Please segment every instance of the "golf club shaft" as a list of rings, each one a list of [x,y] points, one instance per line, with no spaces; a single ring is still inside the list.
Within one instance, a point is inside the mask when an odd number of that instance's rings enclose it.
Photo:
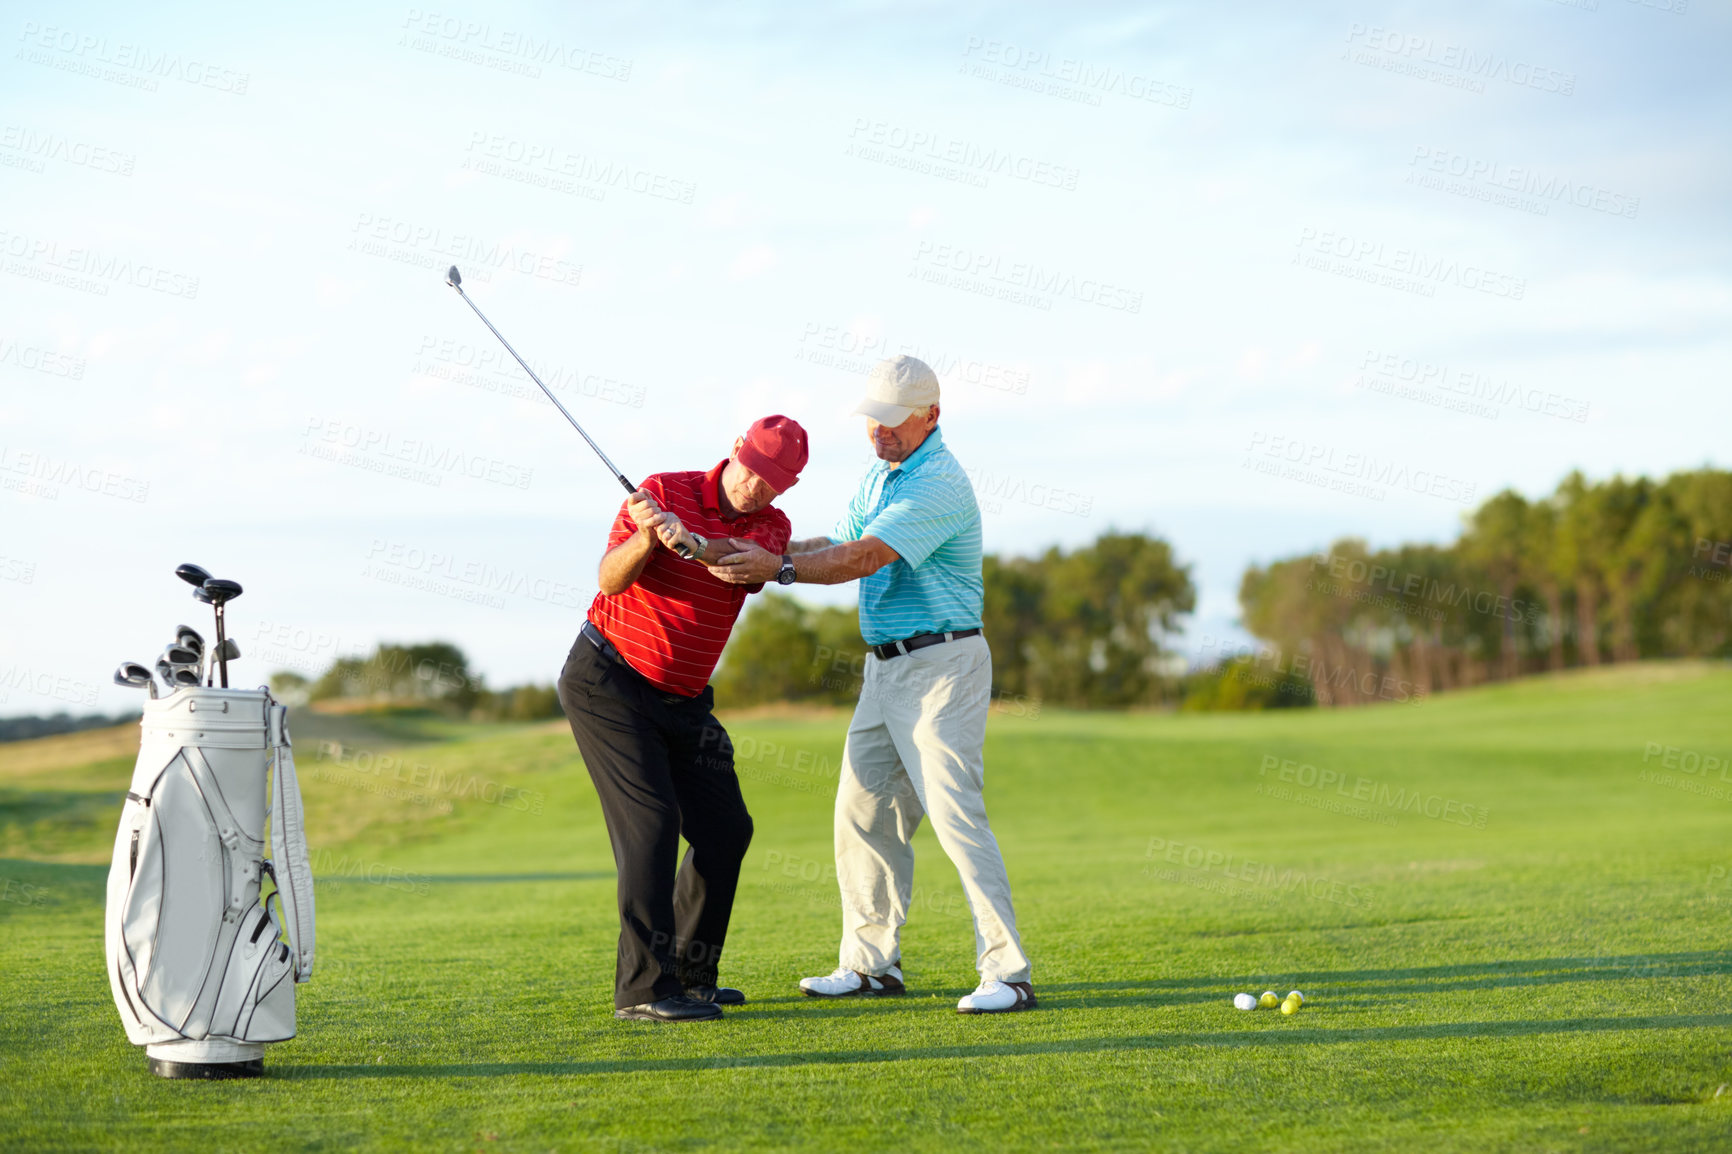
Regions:
[[[551,391],[467,295],[460,284],[451,283],[455,290],[525,370],[532,379],[579,433],[628,493],[636,492],[636,486],[625,477]]]
[[[217,662],[221,668],[221,688],[229,688],[226,658],[222,654],[225,635],[224,630],[224,603],[218,602],[215,606],[215,616],[217,640]]]

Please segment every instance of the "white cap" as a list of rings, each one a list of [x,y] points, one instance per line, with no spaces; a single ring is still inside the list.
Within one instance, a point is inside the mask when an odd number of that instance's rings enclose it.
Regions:
[[[902,355],[878,362],[869,374],[867,396],[854,411],[886,426],[899,426],[917,411],[938,403],[940,399],[939,381],[932,369],[925,362],[913,357]]]

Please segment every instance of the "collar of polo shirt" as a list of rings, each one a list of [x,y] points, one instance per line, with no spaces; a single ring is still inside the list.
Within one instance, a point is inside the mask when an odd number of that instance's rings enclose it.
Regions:
[[[700,495],[702,508],[707,512],[711,513],[724,520],[733,520],[739,517],[737,510],[731,518],[722,512],[719,492],[721,475],[731,458],[725,458],[705,474],[700,484]]]

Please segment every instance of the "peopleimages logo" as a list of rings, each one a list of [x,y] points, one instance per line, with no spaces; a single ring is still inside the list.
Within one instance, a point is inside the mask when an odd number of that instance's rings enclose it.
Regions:
[[[1419,291],[1419,295],[1434,296],[1436,284],[1446,284],[1510,300],[1523,300],[1527,279],[1461,260],[1429,255],[1412,248],[1391,246],[1379,241],[1330,230],[1303,227],[1297,242],[1293,263],[1346,276]]]
[[[82,380],[87,365],[84,358],[62,353],[39,346],[24,344],[19,339],[0,336],[0,365],[10,364],[20,368],[74,380]]]
[[[507,270],[575,288],[581,281],[583,266],[546,254],[495,241],[490,243],[472,234],[457,233],[400,219],[359,212],[348,247],[351,251],[426,268],[437,268],[452,260],[463,261],[467,277],[472,266],[485,271]]]
[[[187,274],[83,246],[64,246],[56,240],[0,229],[0,254],[12,259],[5,271],[45,282],[56,281],[81,290],[106,295],[109,284],[122,284],[188,300],[197,299],[200,280]]]
[[[1342,771],[1265,754],[1260,761],[1259,777],[1268,777],[1273,771],[1276,781],[1323,793],[1332,792],[1341,798],[1382,808],[1396,814],[1404,813],[1471,828],[1484,828],[1489,815],[1487,808],[1419,790],[1392,786],[1386,782],[1358,775],[1351,778]]]
[[[1243,886],[1237,894],[1264,894],[1270,897],[1298,894],[1356,909],[1369,909],[1376,896],[1370,887],[1340,881],[1319,873],[1279,866],[1215,848],[1158,837],[1150,837],[1144,856],[1150,864],[1144,867],[1144,874],[1162,880],[1183,881],[1182,875],[1158,869],[1159,863],[1190,871],[1205,877],[1211,874]]]
[[[1444,147],[1417,146],[1410,161],[1409,181],[1418,173],[1452,177],[1469,184],[1484,186],[1488,189],[1535,198],[1536,215],[1546,215],[1550,203],[1565,203],[1581,208],[1630,219],[1637,218],[1641,198],[1525,165],[1513,165],[1454,152]],[[1519,201],[1511,207],[1524,207]]]
[[[1360,451],[1340,451],[1334,446],[1285,435],[1254,431],[1247,449],[1248,456],[1243,466],[1263,473],[1382,500],[1390,487],[1461,504],[1472,504],[1477,492],[1477,483]]]
[[[1494,51],[1482,50],[1426,36],[1352,22],[1348,32],[1349,54],[1355,62],[1408,73],[1422,79],[1440,79],[1451,85],[1483,93],[1485,81],[1495,80],[1560,95],[1574,95],[1575,74],[1518,60]],[[1366,50],[1354,55],[1354,48]]]
[[[913,258],[922,279],[1021,303],[1029,303],[1050,311],[1052,297],[1062,297],[1114,311],[1140,313],[1143,294],[1097,280],[1026,262],[1008,262],[997,255],[962,246],[919,241]]]
[[[173,80],[234,95],[246,95],[251,74],[181,55],[175,51],[157,51],[146,46],[71,29],[25,20],[19,38],[25,45],[16,58],[153,92],[159,89],[158,79]]]

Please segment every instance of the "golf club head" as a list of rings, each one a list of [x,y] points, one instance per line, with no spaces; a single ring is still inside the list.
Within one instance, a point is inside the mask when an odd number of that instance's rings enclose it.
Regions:
[[[206,595],[199,600],[204,600],[213,605],[219,606],[243,593],[242,586],[237,582],[226,579],[210,578],[203,583],[200,590]]]
[[[457,267],[454,265],[448,269],[447,278],[447,282],[450,286],[456,288],[461,286],[461,277]]]
[[[200,654],[190,648],[178,645],[166,646],[161,659],[171,666],[197,666],[200,661]]]
[[[176,644],[192,650],[202,655],[204,651],[204,641],[200,633],[188,625],[179,625],[176,632]]]
[[[238,659],[242,655],[239,646],[232,637],[225,639],[220,649],[215,656],[218,660],[227,661]]]
[[[183,580],[195,586],[201,586],[211,578],[207,570],[195,564],[188,563],[178,566],[174,573]]]
[[[172,692],[183,686],[197,686],[202,683],[196,668],[170,665],[166,660],[159,660],[156,667],[157,675]]]
[[[213,604],[212,598],[201,585],[193,590],[193,594],[194,598],[202,603],[209,604]]]
[[[154,700],[158,698],[156,683],[148,669],[140,664],[132,662],[123,662],[114,672],[114,680],[116,684],[129,687],[147,689],[150,698]]]

